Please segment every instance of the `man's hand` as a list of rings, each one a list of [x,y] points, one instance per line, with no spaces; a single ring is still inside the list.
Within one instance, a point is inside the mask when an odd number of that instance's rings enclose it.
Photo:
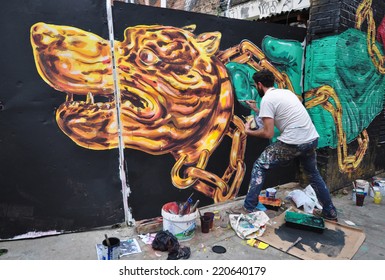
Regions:
[[[249,135],[250,131],[252,131],[251,127],[251,123],[253,120],[253,118],[250,118],[246,121],[245,126],[245,131],[247,135],[248,133]]]
[[[259,108],[258,110],[256,101],[252,100],[245,100],[246,104],[250,107],[249,108],[253,110],[254,112],[259,113]]]
[[[274,135],[274,119],[264,117],[266,118],[262,118],[264,124],[263,128],[256,130],[251,129],[251,121],[247,121],[245,124],[245,132],[247,135],[256,137],[263,138],[271,139]]]

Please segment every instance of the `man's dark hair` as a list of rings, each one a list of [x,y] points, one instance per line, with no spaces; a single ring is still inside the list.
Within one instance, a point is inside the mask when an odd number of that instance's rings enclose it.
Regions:
[[[275,78],[272,72],[268,70],[264,69],[260,71],[255,73],[254,72],[253,79],[256,85],[259,82],[261,82],[263,86],[268,87],[273,87],[274,85]]]

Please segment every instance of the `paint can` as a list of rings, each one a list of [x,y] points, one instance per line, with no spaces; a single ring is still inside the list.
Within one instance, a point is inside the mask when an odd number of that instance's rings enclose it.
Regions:
[[[107,239],[104,239],[102,243],[102,260],[118,260],[120,257],[120,239],[115,237],[109,237],[107,243]]]
[[[266,191],[266,197],[269,199],[275,199],[276,195],[276,191],[277,193],[276,189],[272,188],[267,188]]]
[[[198,210],[194,211],[193,213],[189,213],[184,215],[173,214],[168,211],[169,207],[175,204],[175,202],[171,202],[163,205],[161,213],[163,218],[163,231],[167,230],[171,233],[180,241],[186,241],[191,239],[194,237],[196,229],[196,220],[198,216]]]
[[[363,191],[365,196],[369,194],[369,189],[370,185],[368,181],[360,179],[356,179],[358,180],[355,180],[355,184],[357,189]]]

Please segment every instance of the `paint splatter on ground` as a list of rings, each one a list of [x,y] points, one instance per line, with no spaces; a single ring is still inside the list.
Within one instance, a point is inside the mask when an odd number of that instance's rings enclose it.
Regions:
[[[286,241],[292,243],[296,241],[298,237],[302,237],[302,240],[295,247],[301,250],[306,251],[305,247],[303,245],[309,246],[313,252],[324,254],[330,257],[337,257],[345,245],[345,233],[341,230],[336,230],[326,229],[321,233],[316,232],[312,231],[308,231],[289,227],[284,224],[275,230],[276,235],[280,237],[282,241]]]

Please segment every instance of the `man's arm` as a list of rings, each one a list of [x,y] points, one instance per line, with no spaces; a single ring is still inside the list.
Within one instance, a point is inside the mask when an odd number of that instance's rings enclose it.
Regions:
[[[271,139],[274,135],[274,119],[265,117],[263,117],[262,120],[264,124],[263,128],[256,130],[252,130],[250,127],[250,122],[247,122],[245,125],[245,131],[247,135],[256,137],[260,138],[264,138]]]

